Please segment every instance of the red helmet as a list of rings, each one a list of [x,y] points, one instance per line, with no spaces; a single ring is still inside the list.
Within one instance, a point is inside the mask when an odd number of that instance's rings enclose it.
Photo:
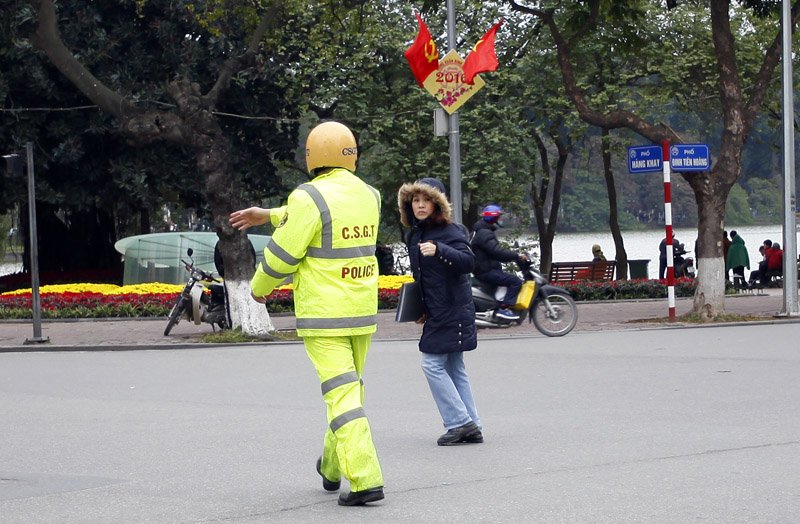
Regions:
[[[483,220],[489,223],[496,223],[504,212],[501,206],[493,204],[485,207],[484,208],[481,214]]]

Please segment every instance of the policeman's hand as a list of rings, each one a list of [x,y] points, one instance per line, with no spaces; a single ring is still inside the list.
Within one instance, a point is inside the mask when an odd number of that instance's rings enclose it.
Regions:
[[[424,324],[426,321],[428,317],[427,314],[423,314],[420,318],[415,321],[416,324]]]
[[[259,303],[264,304],[266,303],[266,296],[256,296],[251,290],[251,296],[255,301]]]
[[[424,256],[435,256],[437,248],[436,244],[430,241],[428,241],[419,244],[421,254]]]
[[[530,260],[527,254],[523,253],[520,253],[518,259],[522,262],[527,262]]]
[[[248,208],[232,212],[229,217],[229,223],[235,228],[239,230],[245,230],[250,227],[264,224],[268,222],[270,218],[270,210],[258,207],[251,207]]]

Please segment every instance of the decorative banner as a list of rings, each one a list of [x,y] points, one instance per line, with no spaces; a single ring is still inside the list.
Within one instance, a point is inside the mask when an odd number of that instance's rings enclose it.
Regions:
[[[496,71],[499,65],[495,50],[495,36],[497,31],[505,20],[501,18],[501,20],[490,29],[476,44],[473,49],[466,58],[464,68],[466,82],[471,85],[476,74],[486,72]]]
[[[466,83],[463,67],[464,61],[455,50],[451,50],[444,57],[439,59],[438,70],[431,72],[425,80],[423,86],[430,94],[434,96],[448,114],[454,113],[471,97],[486,84],[479,76],[475,76],[473,85]]]
[[[419,86],[423,88],[423,82],[431,72],[435,71],[438,67],[439,52],[435,44],[426,25],[419,14],[415,12],[419,28],[419,32],[412,45],[405,51],[404,55],[410,66]]]

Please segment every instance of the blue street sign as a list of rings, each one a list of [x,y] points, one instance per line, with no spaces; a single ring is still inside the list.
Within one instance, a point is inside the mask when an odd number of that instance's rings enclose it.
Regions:
[[[710,171],[710,159],[709,148],[707,144],[678,144],[670,146],[670,162],[671,168],[675,171],[683,172],[690,171]]]
[[[649,146],[634,146],[628,147],[628,169],[631,174],[648,172],[662,171],[662,150],[661,146],[655,145]]]

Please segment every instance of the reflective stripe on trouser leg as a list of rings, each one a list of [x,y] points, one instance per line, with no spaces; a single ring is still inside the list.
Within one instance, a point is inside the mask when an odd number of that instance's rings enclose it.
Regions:
[[[325,434],[321,469],[327,479],[334,481],[343,476],[349,480],[351,491],[360,491],[384,485],[383,480],[368,421],[363,410],[363,398],[364,390],[361,379],[372,334],[354,336],[328,337],[303,337],[307,353],[317,371],[327,411],[328,428]]]

